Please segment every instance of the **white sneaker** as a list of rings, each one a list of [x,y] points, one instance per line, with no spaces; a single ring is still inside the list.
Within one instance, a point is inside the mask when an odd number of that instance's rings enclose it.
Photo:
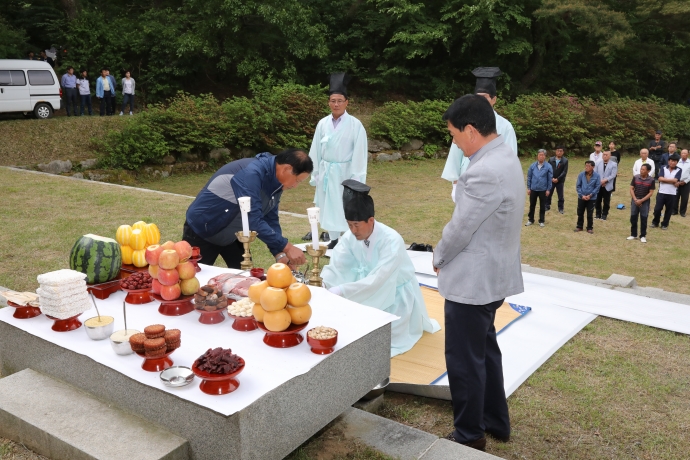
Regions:
[[[645,237],[641,237],[640,240],[641,243],[646,243],[647,241]]]
[[[122,116],[123,116],[123,112],[121,111],[119,115]]]
[[[132,116],[133,114],[132,110],[131,112],[130,110],[129,115]]]
[[[529,226],[533,225],[533,222],[527,221],[525,224],[525,226]]]
[[[546,225],[544,223],[540,223],[539,225],[540,227],[544,227]]]
[[[626,240],[633,240],[637,239],[637,237],[631,236],[630,236],[626,238],[628,239]]]

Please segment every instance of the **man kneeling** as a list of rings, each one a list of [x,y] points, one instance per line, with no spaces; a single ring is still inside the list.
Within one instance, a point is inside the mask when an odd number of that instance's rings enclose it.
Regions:
[[[429,319],[413,265],[406,251],[402,237],[394,230],[374,219],[374,201],[368,194],[370,187],[354,180],[345,180],[343,198],[345,216],[349,229],[341,238],[333,251],[330,262],[322,271],[323,284],[332,292],[349,300],[382,310],[401,318],[392,322],[391,357],[409,351],[421,337],[423,331],[433,333],[441,329],[437,321]]]

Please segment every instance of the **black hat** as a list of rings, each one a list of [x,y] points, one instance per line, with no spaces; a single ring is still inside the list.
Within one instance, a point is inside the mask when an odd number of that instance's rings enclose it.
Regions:
[[[657,130],[656,129],[655,134],[662,134],[662,131],[661,130]]]
[[[330,75],[329,95],[336,94],[340,94],[347,98],[348,96],[346,87],[352,77],[343,72],[341,73],[335,73]]]
[[[480,93],[484,93],[489,94],[492,98],[496,96],[496,78],[502,75],[501,70],[497,67],[478,67],[473,70],[472,74],[477,77],[475,89],[475,94]]]
[[[365,221],[374,216],[374,205],[372,197],[368,194],[372,187],[352,179],[348,179],[341,184],[344,186],[343,195],[343,201],[345,217],[347,221]]]
[[[673,160],[678,161],[680,160],[680,156],[677,154],[675,153],[669,156],[669,160]]]

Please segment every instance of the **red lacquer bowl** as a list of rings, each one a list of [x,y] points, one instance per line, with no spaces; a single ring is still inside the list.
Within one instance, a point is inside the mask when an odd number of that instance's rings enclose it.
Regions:
[[[133,290],[122,287],[120,288],[127,293],[125,300],[126,303],[138,305],[152,302],[153,300],[151,296],[151,288],[137,289]]]
[[[224,308],[213,311],[208,311],[201,309],[196,309],[200,314],[199,321],[200,323],[209,325],[214,324],[222,323],[225,319],[223,312]]]
[[[169,358],[169,355],[173,353],[176,350],[173,350],[160,357],[154,358],[147,358],[145,354],[146,353],[136,352],[136,354],[145,359],[144,360],[141,366],[142,369],[149,372],[159,372],[173,366],[173,360]]]
[[[121,289],[120,280],[116,279],[108,282],[102,283],[97,284],[87,285],[87,290],[93,294],[97,298],[101,300],[105,300],[112,294],[120,290]],[[128,275],[131,273],[124,272]]]
[[[305,338],[298,332],[303,330],[308,324],[308,322],[300,325],[292,324],[285,331],[277,332],[269,331],[262,322],[256,322],[258,327],[266,333],[264,337],[263,342],[269,346],[276,348],[290,348],[299,345]]]
[[[60,319],[47,315],[45,316],[55,321],[51,329],[57,332],[66,332],[78,329],[83,324],[77,319],[81,314],[68,318],[64,319]]]
[[[160,314],[167,316],[179,316],[187,314],[195,310],[193,302],[193,295],[183,296],[175,300],[168,301],[163,299],[160,295],[151,292],[150,296],[161,303],[161,304],[158,310]]]
[[[121,271],[132,273],[141,272],[148,272],[148,266],[142,267],[137,267],[133,265],[129,264],[123,264],[121,267]]]
[[[307,341],[310,346],[313,353],[323,355],[332,353],[337,342],[337,331],[336,336],[330,339],[315,339],[309,336],[309,330],[307,333]]]
[[[228,317],[235,319],[231,327],[235,330],[244,332],[256,330],[258,328],[257,323],[254,316],[245,317],[241,317],[233,315],[228,312]]]
[[[241,366],[238,370],[228,374],[212,374],[199,370],[195,361],[191,369],[194,374],[202,380],[199,387],[202,392],[211,395],[222,395],[230,393],[238,389],[240,385],[240,381],[234,378],[244,370],[245,362],[240,356]]]
[[[27,319],[35,317],[40,315],[41,311],[39,307],[27,306],[22,306],[11,301],[7,301],[7,305],[11,307],[15,308],[15,313],[14,311],[13,317],[19,319]]]

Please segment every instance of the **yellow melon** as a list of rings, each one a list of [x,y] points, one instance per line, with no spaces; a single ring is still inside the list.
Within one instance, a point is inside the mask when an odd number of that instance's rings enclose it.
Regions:
[[[121,252],[122,256],[122,263],[124,264],[131,265],[132,263],[132,258],[133,252],[132,248],[128,245],[120,245]]]
[[[143,231],[145,235],[146,241],[146,246],[155,245],[159,244],[160,240],[160,232],[158,228],[155,223],[147,224]]]
[[[148,263],[147,262],[145,256],[145,252],[144,248],[139,250],[134,250],[132,254],[132,264],[136,267],[146,267]]]
[[[130,237],[129,241],[129,245],[134,251],[140,250],[144,250],[146,247],[146,237],[141,229],[134,229]]]
[[[116,234],[116,241],[122,246],[129,245],[129,239],[131,235],[133,228],[129,225],[122,225],[117,228]]]
[[[142,221],[138,221],[132,225],[132,229],[139,229],[143,231],[145,228],[147,224],[146,222]]]

